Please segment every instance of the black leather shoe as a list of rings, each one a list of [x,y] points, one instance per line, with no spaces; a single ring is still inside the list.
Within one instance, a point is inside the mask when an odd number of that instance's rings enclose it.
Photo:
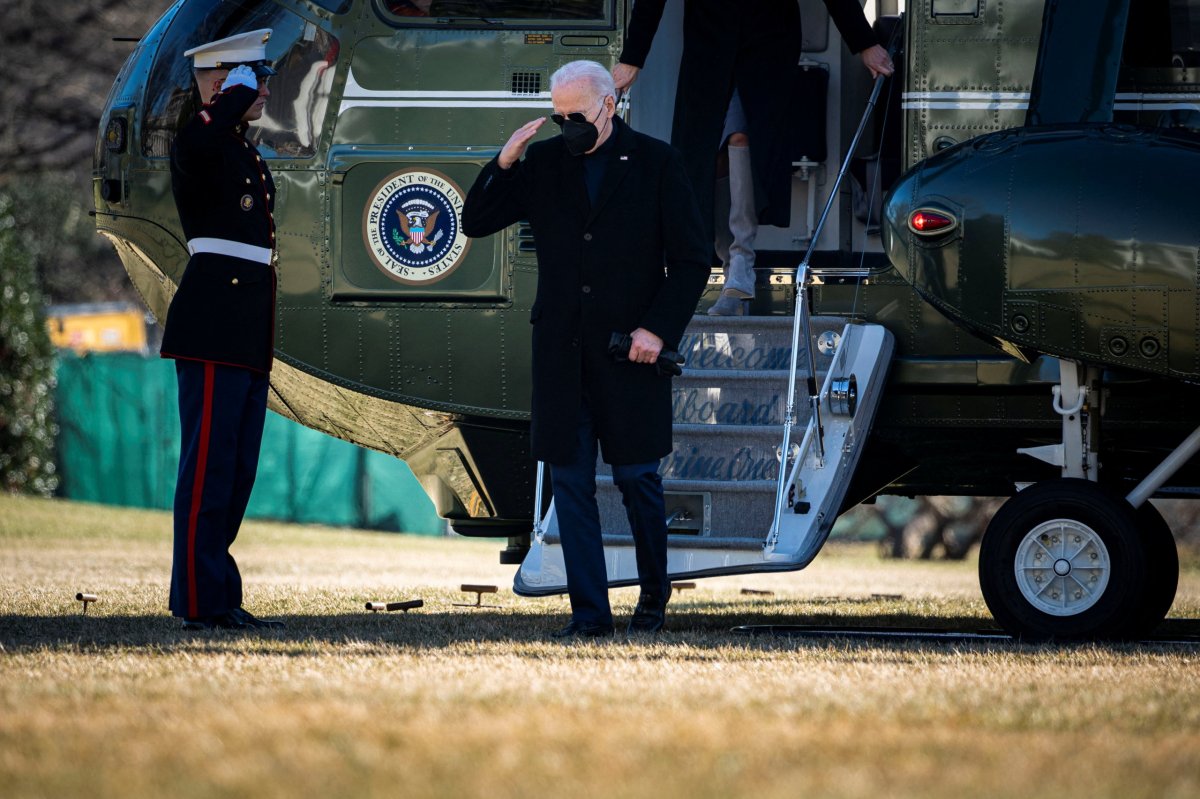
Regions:
[[[660,597],[654,594],[643,592],[640,596],[627,628],[627,634],[654,634],[662,630],[665,623],[665,609],[671,595],[671,591],[669,587],[666,596]]]
[[[278,629],[286,627],[283,621],[276,620],[261,619],[242,608],[237,608],[229,611],[226,615],[235,622],[237,626],[248,628],[263,629]]]
[[[568,625],[561,629],[550,633],[550,637],[557,639],[576,638],[599,638],[614,635],[614,629],[612,625],[584,622],[579,622],[572,620]]]
[[[215,626],[211,617],[187,617],[182,623],[182,629],[186,631],[193,631],[191,632],[213,630]]]
[[[182,629],[186,631],[207,631],[217,629],[236,629],[246,626],[237,620],[231,617],[229,612],[212,616],[190,617],[185,618],[182,624]]]

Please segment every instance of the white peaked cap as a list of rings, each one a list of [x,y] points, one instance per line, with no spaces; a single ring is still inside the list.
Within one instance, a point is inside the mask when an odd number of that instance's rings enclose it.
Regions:
[[[272,33],[272,29],[260,29],[242,33],[186,50],[183,57],[192,57],[196,69],[208,69],[228,67],[256,62],[266,61],[266,44]]]

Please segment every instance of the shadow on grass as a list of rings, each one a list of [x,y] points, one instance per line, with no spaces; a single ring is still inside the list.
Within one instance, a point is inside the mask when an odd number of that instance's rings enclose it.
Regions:
[[[407,613],[356,613],[285,616],[286,629],[263,631],[216,630],[192,633],[181,629],[179,620],[164,615],[142,616],[120,615],[0,615],[0,655],[49,650],[88,652],[119,650],[176,651],[234,651],[249,654],[308,655],[325,646],[352,647],[355,654],[394,653],[398,650],[439,650],[467,643],[505,643],[517,646],[550,643],[549,633],[568,623],[567,612],[536,614],[503,609],[435,611]],[[706,602],[669,612],[667,630],[657,638],[636,638],[631,641],[702,649],[733,646],[752,649],[836,647],[921,651],[944,649],[997,649],[1096,646],[1126,649],[1165,645],[1123,642],[1088,644],[1029,644],[1012,641],[987,641],[843,638],[827,636],[736,634],[731,629],[744,625],[796,625],[838,628],[917,628],[930,631],[997,632],[989,620],[975,616],[831,611],[798,613],[775,608],[749,609],[740,604]],[[1200,638],[1200,619],[1168,619],[1155,632],[1155,638]],[[616,643],[625,643],[625,614],[618,614]],[[553,642],[569,648],[577,642]]]

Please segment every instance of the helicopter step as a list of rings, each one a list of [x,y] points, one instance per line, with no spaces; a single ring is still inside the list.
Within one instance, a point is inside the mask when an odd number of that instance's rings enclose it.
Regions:
[[[811,406],[802,395],[789,403],[788,390],[793,319],[789,317],[696,317],[683,338],[684,374],[674,380],[674,449],[660,464],[668,517],[668,569],[672,579],[803,568],[819,551],[835,519],[877,403],[891,354],[891,336],[878,325],[846,325],[844,319],[811,318],[817,382],[824,381],[823,441],[817,442],[816,425],[810,425]],[[610,586],[637,582],[633,540],[619,491],[612,481],[610,466],[598,461],[597,494]],[[519,594],[538,595],[565,591],[565,573],[554,505],[535,530],[532,546],[513,583]],[[840,377],[857,384],[857,406],[834,413],[828,402],[829,377]],[[780,455],[789,405],[797,435],[789,441],[781,499]],[[797,369],[797,385],[804,385],[808,372]],[[807,352],[801,350],[800,364],[808,364]]]
[[[733,481],[675,480],[664,478],[663,484],[668,523],[668,546],[719,548],[762,548],[763,532],[772,522],[777,481],[773,474],[771,479]],[[604,535],[605,545],[632,545],[632,538],[628,533],[621,496],[610,475],[597,475],[597,501],[604,530],[621,530]],[[778,428],[773,428],[774,446],[778,446]],[[558,543],[557,534],[546,536],[549,542]]]
[[[781,393],[786,383],[787,369],[777,371],[703,370],[687,369],[684,374],[674,379],[673,390],[673,419],[677,438],[682,425],[705,427],[782,424],[786,403]]]
[[[780,433],[787,407],[786,388],[791,355],[791,317],[712,317],[695,316],[680,344],[685,358],[684,373],[673,381],[673,450],[660,464],[668,517],[669,546],[761,549],[764,531],[771,523],[778,477]],[[597,502],[607,545],[633,546],[620,491],[613,482],[611,466],[597,459]],[[820,333],[840,331],[845,320],[829,318],[814,325]],[[818,361],[818,378],[831,359],[823,355]],[[807,423],[807,407],[801,406],[800,424]]]
[[[786,371],[790,366],[792,316],[748,316],[716,317],[697,314],[691,321],[680,342],[679,351],[685,358],[685,373],[677,381],[688,378],[695,370],[745,370],[767,372],[778,370]],[[837,316],[812,319],[814,330],[825,331],[839,331],[845,320]]]
[[[747,480],[765,479],[772,480],[778,476],[779,429],[783,422],[782,412],[774,425],[708,424],[675,424],[674,429],[674,450],[660,462],[659,473],[664,479],[689,480],[716,480],[734,484]],[[598,474],[611,474],[611,466],[598,467]],[[786,372],[782,379],[786,386]]]

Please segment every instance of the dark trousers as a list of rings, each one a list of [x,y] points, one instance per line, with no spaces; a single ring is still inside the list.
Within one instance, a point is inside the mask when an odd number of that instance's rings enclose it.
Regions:
[[[612,625],[612,615],[608,597],[608,581],[596,495],[597,436],[592,416],[585,400],[580,410],[575,458],[571,463],[551,464],[553,493],[565,564],[573,620],[579,622]],[[646,463],[612,466],[614,482],[621,491],[634,541],[641,591],[664,597],[669,586],[667,572],[667,533],[662,482],[658,472],[658,460]]]
[[[796,120],[791,93],[801,42],[800,14],[795,0],[763,0],[735,5],[715,0],[688,0],[684,16],[684,45],[677,87],[671,143],[680,150],[701,212],[706,242],[714,242],[714,189],[716,161],[730,98],[736,88],[747,118],[756,204],[760,223],[787,227],[790,223],[792,129]]]
[[[268,376],[251,370],[205,362],[176,360],[181,428],[181,451],[174,505],[174,548],[169,607],[174,616],[191,617],[216,615],[242,606],[242,580],[229,548],[237,535],[253,487],[265,419]]]

